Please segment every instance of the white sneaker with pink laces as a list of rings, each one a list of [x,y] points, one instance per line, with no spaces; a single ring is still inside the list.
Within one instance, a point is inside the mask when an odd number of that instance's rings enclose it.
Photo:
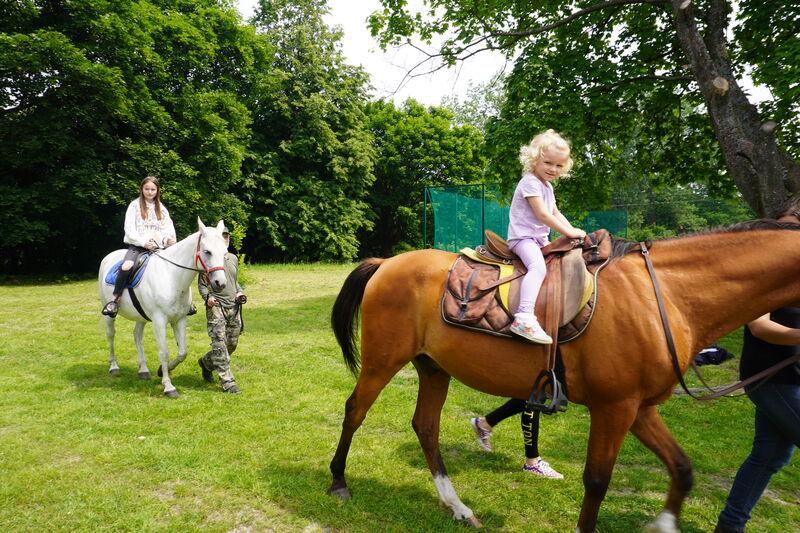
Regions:
[[[510,328],[511,332],[539,344],[552,344],[553,340],[542,328],[539,324],[534,313],[517,313]]]

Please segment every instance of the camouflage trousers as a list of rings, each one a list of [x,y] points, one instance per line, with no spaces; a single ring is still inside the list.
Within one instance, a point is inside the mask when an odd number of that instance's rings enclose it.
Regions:
[[[241,321],[237,306],[228,308],[224,308],[218,304],[211,308],[206,307],[207,325],[208,334],[211,339],[211,349],[205,356],[200,359],[202,365],[208,370],[216,371],[223,389],[226,390],[235,384],[235,379],[230,369],[230,356],[236,349],[241,331]]]

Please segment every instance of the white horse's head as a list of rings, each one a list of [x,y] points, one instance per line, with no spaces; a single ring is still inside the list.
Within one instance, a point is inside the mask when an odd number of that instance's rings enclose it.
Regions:
[[[197,266],[203,270],[206,274],[199,274],[208,276],[211,288],[215,291],[219,291],[225,288],[226,284],[226,279],[224,269],[224,259],[227,252],[227,246],[222,235],[223,230],[225,226],[221,219],[216,227],[206,227],[198,216],[199,236],[195,260]]]

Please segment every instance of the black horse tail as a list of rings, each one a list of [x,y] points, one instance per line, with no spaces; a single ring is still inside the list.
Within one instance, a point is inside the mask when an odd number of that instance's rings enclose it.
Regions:
[[[345,362],[351,372],[355,375],[359,373],[360,362],[356,334],[356,330],[361,303],[366,285],[385,259],[378,258],[369,258],[362,261],[360,265],[348,275],[339,294],[336,299],[332,309],[331,320],[331,326],[342,351]]]

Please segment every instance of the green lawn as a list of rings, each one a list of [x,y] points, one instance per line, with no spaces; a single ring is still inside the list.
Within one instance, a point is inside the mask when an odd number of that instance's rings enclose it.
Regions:
[[[437,500],[431,479],[410,422],[416,400],[416,376],[412,366],[402,370],[382,393],[353,442],[347,472],[353,499],[344,503],[325,494],[331,477],[327,468],[338,439],[345,401],[356,381],[347,371],[328,325],[331,304],[352,265],[302,265],[244,266],[243,275],[249,300],[245,308],[246,331],[231,364],[243,395],[226,395],[202,381],[196,361],[208,348],[203,312],[189,319],[189,358],[171,374],[181,397],[165,399],[159,379],[138,380],[131,322],[118,320],[117,355],[122,374],[110,377],[95,280],[48,283],[6,281],[0,288],[0,470],[0,531],[29,532],[118,531],[284,532],[463,531]],[[468,417],[486,413],[503,400],[483,395],[454,382],[442,416],[442,452],[455,488],[490,532],[573,532],[583,493],[581,478],[589,421],[586,409],[571,403],[566,413],[543,418],[540,448],[546,459],[567,477],[561,481],[543,480],[521,472],[522,448],[518,422],[509,420],[494,433],[495,454],[481,453],[467,424]],[[682,514],[682,532],[709,532],[713,527],[736,469],[748,452],[752,434],[752,405],[744,398],[700,402],[676,396],[660,408],[667,423],[694,463],[696,484]],[[637,531],[661,510],[668,484],[667,473],[653,454],[629,437],[623,447],[598,523],[601,532]],[[800,461],[797,456],[775,479],[755,510],[750,531],[792,532],[800,521]],[[735,374],[736,360],[704,371],[711,383],[725,383]],[[159,364],[150,326],[144,336],[152,375]],[[735,333],[724,340],[724,345],[738,354],[740,341]]]

